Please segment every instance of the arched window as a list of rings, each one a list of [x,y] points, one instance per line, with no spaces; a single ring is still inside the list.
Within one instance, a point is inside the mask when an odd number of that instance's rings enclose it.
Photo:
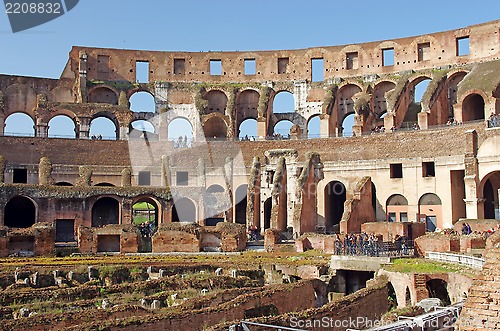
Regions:
[[[208,139],[212,138],[218,139],[222,139],[227,137],[227,126],[225,122],[222,118],[218,117],[212,117],[205,122],[203,126],[204,133],[206,138]]]
[[[387,221],[392,222],[408,222],[408,200],[403,196],[399,194],[394,194],[387,199],[386,204],[386,217]]]
[[[9,135],[16,136],[35,136],[35,124],[33,119],[28,115],[23,113],[14,113],[8,116],[5,121],[4,135],[11,136]]]
[[[92,209],[92,227],[101,227],[110,224],[119,224],[119,204],[117,200],[113,198],[109,197],[104,197],[99,199],[93,204]]]
[[[90,123],[90,137],[100,137],[105,140],[118,140],[118,126],[116,120],[114,121],[106,115],[102,114],[96,114]]]
[[[273,113],[292,113],[295,111],[294,108],[294,98],[293,94],[287,91],[281,91],[276,94],[273,101]]]
[[[130,109],[135,112],[148,112],[155,113],[155,101],[154,96],[149,93],[150,92],[141,91],[133,94],[132,95],[129,100],[130,104]]]
[[[425,221],[426,225],[426,229],[431,232],[436,230],[436,228],[442,228],[442,213],[441,200],[436,194],[432,193],[423,194],[419,200],[418,211],[419,209],[419,217],[421,221]]]
[[[238,137],[241,139],[250,138],[257,138],[257,121],[254,119],[250,119],[250,118],[245,120],[240,124]]]
[[[168,128],[168,139],[174,142],[174,147],[180,148],[181,147],[190,147],[193,140],[193,127],[188,119],[179,117],[174,119],[169,123]]]
[[[9,200],[5,207],[4,221],[4,225],[8,227],[17,228],[27,228],[32,226],[36,221],[36,207],[33,201],[26,197],[21,196],[17,196]]]
[[[314,138],[320,138],[320,116],[318,115],[314,115],[309,118],[307,126],[307,135],[309,139]]]
[[[326,185],[324,190],[325,204],[325,225],[328,232],[332,230],[332,227],[339,225],[344,211],[344,203],[346,200],[346,189],[343,183],[339,181],[331,181]]]
[[[353,135],[353,130],[352,128],[354,124],[355,114],[353,113],[351,113],[347,115],[343,119],[341,127],[342,129],[342,136],[348,137]]]
[[[247,197],[247,191],[248,187],[247,184],[242,184],[244,185],[239,186],[236,191],[235,194],[235,223],[244,224],[246,224],[246,219]]]
[[[221,114],[225,114],[228,99],[225,93],[221,91],[215,90],[213,90],[208,92],[205,96],[205,98],[208,102],[206,113],[207,114],[214,113],[212,112],[217,112]]]
[[[114,91],[107,87],[99,87],[92,90],[89,95],[88,102],[91,103],[105,103],[114,105],[118,105],[118,97],[116,93]]]
[[[280,136],[285,138],[289,137],[290,133],[290,129],[293,125],[293,123],[291,121],[287,120],[281,120],[274,126],[274,130],[273,130],[275,135],[280,135]]]
[[[76,137],[76,128],[74,120],[69,117],[65,115],[57,115],[50,120],[48,124],[48,137],[74,138]]]
[[[483,97],[478,94],[472,94],[467,96],[464,100],[462,104],[462,121],[467,122],[477,120],[485,120],[484,109],[485,104]]]
[[[196,208],[194,203],[190,199],[186,198],[179,198],[174,200],[174,204],[172,214],[172,222],[188,222],[193,223],[197,222],[196,213]]]

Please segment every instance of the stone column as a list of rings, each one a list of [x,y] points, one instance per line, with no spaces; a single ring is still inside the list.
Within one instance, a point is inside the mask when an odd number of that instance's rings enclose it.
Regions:
[[[35,129],[36,133],[35,134],[36,137],[48,137],[48,124],[46,123],[37,122]]]
[[[418,115],[418,124],[419,128],[423,130],[424,129],[428,129],[428,123],[429,113],[425,112],[419,112]]]
[[[260,140],[264,140],[267,135],[267,123],[266,118],[262,117],[259,117],[257,120],[257,139]]]
[[[120,126],[119,129],[119,135],[118,135],[120,140],[128,140],[129,136],[129,129],[128,127],[124,127]]]
[[[330,126],[329,122],[330,116],[331,115],[324,114],[320,115],[320,134],[321,138],[325,138],[329,137],[331,133],[330,130]]]
[[[354,136],[360,136],[362,135],[363,127],[363,116],[361,115],[355,115],[354,125],[352,127],[352,132]]]
[[[79,137],[82,139],[88,139],[90,134],[90,124],[91,118],[87,117],[80,117],[79,132]]]
[[[484,199],[478,197],[482,196],[482,193],[477,191],[479,185],[478,170],[478,161],[476,157],[477,145],[477,134],[475,130],[468,130],[466,133],[466,153],[464,158],[465,170],[465,175],[464,179],[465,187],[465,197],[464,201],[466,205],[466,217],[473,219],[484,218]]]

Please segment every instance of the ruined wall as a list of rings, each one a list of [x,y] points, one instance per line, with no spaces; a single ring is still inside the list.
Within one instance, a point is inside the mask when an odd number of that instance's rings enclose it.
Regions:
[[[418,222],[419,223],[411,222],[368,222],[361,225],[361,231],[368,233],[373,233],[378,235],[382,235],[384,241],[392,241],[396,235],[403,236],[408,236],[410,232],[408,227],[411,227],[411,231],[413,238],[408,239],[412,240],[419,237],[425,234],[425,224]]]
[[[499,307],[500,307],[498,283],[499,272],[498,263],[500,255],[500,247],[499,245],[500,233],[490,237],[491,248],[487,251],[485,256],[486,262],[480,275],[474,279],[467,298],[458,321],[458,330],[463,331],[467,330],[474,331],[498,330],[500,323]]]
[[[372,203],[372,183],[370,177],[363,177],[356,185],[352,199],[346,200],[344,209],[344,213],[340,222],[340,233],[359,233],[361,230],[361,224],[375,220],[375,212]]]

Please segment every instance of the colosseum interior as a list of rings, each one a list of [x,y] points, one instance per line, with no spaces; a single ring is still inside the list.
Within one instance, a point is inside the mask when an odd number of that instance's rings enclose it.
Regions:
[[[446,282],[450,303],[465,300],[459,330],[493,330],[500,326],[496,234],[486,239],[448,235],[445,230],[460,232],[465,221],[477,234],[499,227],[500,149],[500,20],[458,29],[413,37],[358,44],[291,50],[235,52],[169,52],[73,47],[59,79],[0,75],[0,255],[5,266],[0,279],[3,291],[0,323],[8,329],[62,329],[77,325],[98,326],[77,309],[91,308],[108,330],[133,330],[147,326],[155,330],[228,330],[232,321],[265,319],[269,324],[288,325],[292,312],[319,319],[335,311],[339,319],[361,313],[377,301],[382,306],[362,316],[377,318],[387,311],[387,292],[393,290],[399,309],[431,296],[430,283]],[[336,252],[336,235],[355,234],[369,232],[385,243],[402,236],[414,243],[415,254],[425,255],[428,251],[472,254],[481,251],[486,262],[483,271],[470,274],[439,272],[405,274],[379,268],[360,270],[343,267],[333,273],[322,268]],[[263,263],[265,252],[242,263],[218,260],[197,265],[190,258],[168,261],[171,252],[243,252],[254,244],[289,261],[298,252],[309,264]],[[124,305],[108,309],[97,303],[105,293],[134,293],[129,287],[136,282],[141,289],[142,306]],[[113,270],[62,262],[58,270],[43,259],[86,256],[93,265],[102,259],[122,257],[126,264]],[[48,302],[59,297],[60,303],[42,322],[31,317],[13,319],[21,303],[36,311],[33,301]],[[167,291],[184,288],[197,292],[216,287],[219,291],[179,303]],[[22,114],[33,130],[23,137],[7,130],[10,116]],[[50,133],[55,118],[65,118],[75,131],[73,137],[58,137]],[[139,93],[151,99],[152,109],[131,110],[131,99]],[[112,122],[112,136],[102,136],[92,129],[97,120]],[[190,131],[182,137],[172,136],[178,120],[189,123]],[[293,99],[293,108],[279,110],[275,101],[283,96]],[[134,267],[134,256],[151,266],[147,270]],[[137,215],[144,216],[150,229],[146,236]],[[305,299],[302,305],[286,296],[290,292]],[[283,283],[283,278],[294,284],[264,287],[262,283]],[[156,300],[168,307],[157,310],[148,308]],[[137,130],[136,122],[148,122],[151,129]],[[253,126],[251,134],[241,130],[245,121]],[[343,299],[330,300],[334,292],[343,292]],[[223,302],[233,302],[242,309],[232,309]],[[64,314],[75,301],[71,318]],[[276,129],[286,122],[287,133]],[[418,98],[419,87],[426,87]]]

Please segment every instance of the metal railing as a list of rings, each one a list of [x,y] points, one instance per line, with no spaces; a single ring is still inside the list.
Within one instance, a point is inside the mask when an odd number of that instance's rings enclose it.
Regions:
[[[455,263],[467,266],[478,269],[482,269],[485,263],[485,259],[472,256],[460,254],[445,253],[437,252],[426,252],[425,258],[441,262]]]
[[[288,327],[272,325],[259,323],[244,321],[242,321],[238,324],[234,324],[229,327],[229,331],[251,331],[250,327],[255,326],[259,328],[266,328],[266,330],[289,331],[308,331],[306,330]]]
[[[376,242],[366,241],[361,245],[357,243],[355,244],[347,244],[336,241],[334,253],[335,255],[354,256],[388,257],[414,256],[414,242],[409,240],[397,242]]]

